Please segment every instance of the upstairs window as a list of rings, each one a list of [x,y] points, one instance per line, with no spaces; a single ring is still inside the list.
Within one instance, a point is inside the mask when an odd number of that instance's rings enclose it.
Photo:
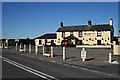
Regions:
[[[39,40],[39,45],[41,45],[41,40]]]
[[[98,37],[102,36],[101,35],[101,31],[98,31],[97,34]]]
[[[79,37],[82,37],[82,31],[79,31]]]
[[[62,32],[62,37],[65,37],[65,32]]]
[[[73,36],[73,32],[69,32],[71,33],[69,34]]]

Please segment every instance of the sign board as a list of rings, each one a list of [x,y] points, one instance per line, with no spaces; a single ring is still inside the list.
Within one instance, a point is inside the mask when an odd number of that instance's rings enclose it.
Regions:
[[[81,51],[81,58],[86,58],[86,51]]]

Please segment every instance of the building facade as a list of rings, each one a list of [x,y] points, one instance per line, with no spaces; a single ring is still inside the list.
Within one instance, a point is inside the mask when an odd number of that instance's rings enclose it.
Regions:
[[[35,45],[40,46],[46,45],[46,43],[51,42],[56,44],[56,33],[46,33],[48,34],[43,34],[42,36],[35,38]]]
[[[63,22],[61,20],[60,25],[60,26],[56,32],[57,33],[51,33],[45,34],[39,37],[35,38],[35,44],[38,46],[46,45],[47,42],[51,42],[55,43],[55,44],[60,46],[62,41],[65,40],[66,40],[72,44],[77,45],[101,45],[105,46],[103,45],[111,45],[114,38],[114,34],[113,21],[114,20],[110,19],[109,24],[102,24],[92,25],[92,21],[90,20],[89,20],[87,25],[83,25],[71,26],[63,26]]]
[[[88,21],[88,25],[84,25],[72,26],[63,26],[63,22],[61,20],[60,24],[60,28],[56,31],[57,36],[57,40],[55,41],[57,41],[57,45],[61,45],[62,40],[69,38],[69,39],[71,42],[72,43],[75,45],[111,45],[114,35],[113,22],[112,18],[111,20],[110,18],[110,23],[108,24],[104,24],[92,25],[92,21],[90,20]],[[70,38],[71,36],[71,40]]]

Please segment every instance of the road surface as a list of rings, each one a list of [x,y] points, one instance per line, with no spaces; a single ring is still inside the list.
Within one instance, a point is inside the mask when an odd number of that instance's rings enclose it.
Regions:
[[[61,64],[59,64],[52,62],[44,60],[42,60],[38,58],[34,58],[25,56],[21,54],[9,52],[7,51],[5,51],[3,49],[2,56],[1,58],[3,59],[2,66],[2,78],[38,78],[49,79],[53,80],[67,78],[116,78],[118,77],[114,76],[98,73],[92,71],[86,70],[83,68],[76,68],[69,66]]]

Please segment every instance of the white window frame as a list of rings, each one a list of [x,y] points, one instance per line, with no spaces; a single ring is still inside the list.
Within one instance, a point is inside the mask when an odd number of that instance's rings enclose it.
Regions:
[[[83,33],[82,31],[79,31],[79,37],[82,37]]]

